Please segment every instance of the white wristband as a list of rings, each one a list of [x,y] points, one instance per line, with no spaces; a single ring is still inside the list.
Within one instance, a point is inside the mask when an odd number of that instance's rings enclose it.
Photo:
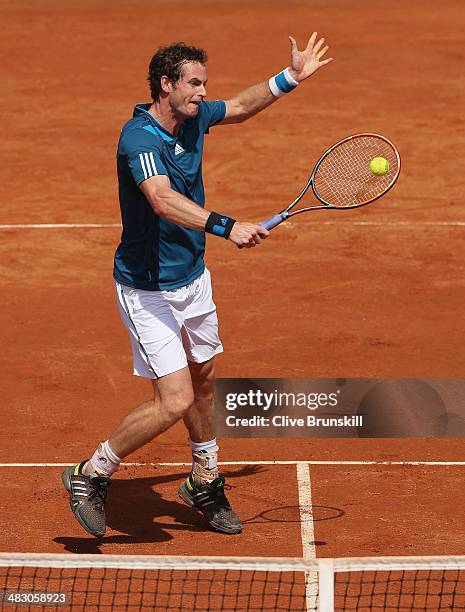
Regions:
[[[271,93],[276,97],[280,97],[291,91],[300,84],[291,76],[289,66],[286,69],[274,76],[269,79],[269,85]]]

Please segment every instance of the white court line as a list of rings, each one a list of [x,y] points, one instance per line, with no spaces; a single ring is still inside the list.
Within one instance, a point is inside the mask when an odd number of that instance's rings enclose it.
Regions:
[[[301,532],[303,560],[314,560],[316,556],[313,514],[311,490],[310,466],[305,462],[298,462],[296,465],[299,505]],[[318,574],[314,571],[305,571],[306,595],[306,602],[307,610],[313,610],[317,607],[318,591]]]
[[[303,559],[316,559],[316,554],[314,532],[313,515],[311,493],[311,483],[309,465],[305,462],[298,462],[296,465],[298,488],[301,528],[303,555]]]
[[[289,461],[235,461],[219,462],[219,465],[227,466],[244,465],[314,465],[372,465],[376,466],[381,465],[389,466],[393,465],[406,466],[465,466],[465,461],[377,461],[373,460],[365,461],[310,460],[308,461],[291,460]],[[153,467],[157,466],[170,467],[186,467],[191,466],[191,462],[122,462],[121,466],[144,467]],[[0,463],[0,468],[31,467],[68,467],[77,463],[48,463]]]
[[[386,226],[395,227],[428,226],[439,227],[461,227],[465,226],[465,221],[413,221],[383,222],[374,222],[366,221],[352,222],[352,225],[359,226],[378,226],[382,227]],[[323,222],[326,224],[336,224],[336,222]]]
[[[392,227],[397,228],[418,226],[439,227],[465,227],[465,221],[413,221],[360,221],[346,222],[342,223],[338,221],[319,221],[319,224],[326,225],[343,225],[343,224],[356,226],[379,227]],[[79,224],[64,223],[60,224],[0,224],[0,230],[25,229],[62,229],[85,228],[119,228],[123,227],[119,223],[109,224],[102,223],[102,224],[95,223]],[[293,222],[288,220],[287,225],[290,226]]]
[[[428,227],[435,227],[439,228],[448,227],[465,227],[465,221],[421,221],[411,220],[409,221],[335,221],[318,221],[318,225],[333,226],[339,225],[342,226],[374,227],[387,228],[395,228],[399,229],[404,228],[409,228],[421,226]],[[293,226],[300,221],[295,221],[293,217],[290,217],[287,221],[280,226],[281,227],[290,229],[295,227]]]

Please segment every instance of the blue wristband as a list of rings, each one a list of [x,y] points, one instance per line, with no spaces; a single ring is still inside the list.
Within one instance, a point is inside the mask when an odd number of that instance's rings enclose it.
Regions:
[[[291,91],[297,87],[299,83],[290,75],[289,67],[269,79],[269,85],[271,93],[276,97],[280,97]]]

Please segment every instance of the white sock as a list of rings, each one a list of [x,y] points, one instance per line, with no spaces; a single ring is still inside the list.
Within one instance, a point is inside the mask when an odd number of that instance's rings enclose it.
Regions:
[[[216,438],[209,441],[197,443],[189,439],[192,451],[192,476],[195,484],[200,485],[209,483],[219,476],[219,473],[217,463],[217,456],[219,448],[216,442]]]
[[[110,477],[119,467],[121,460],[111,449],[108,440],[107,441],[100,443],[98,447],[90,459],[83,468],[83,473],[90,476],[99,476]]]

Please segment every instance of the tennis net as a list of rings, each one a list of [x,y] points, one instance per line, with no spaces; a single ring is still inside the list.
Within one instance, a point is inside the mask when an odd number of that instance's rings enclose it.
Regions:
[[[0,610],[69,610],[86,612],[151,610],[158,612],[320,612],[370,611],[397,612],[425,611],[429,612],[465,610],[465,557],[389,557],[303,560],[290,558],[133,556],[1,553],[0,558]]]

